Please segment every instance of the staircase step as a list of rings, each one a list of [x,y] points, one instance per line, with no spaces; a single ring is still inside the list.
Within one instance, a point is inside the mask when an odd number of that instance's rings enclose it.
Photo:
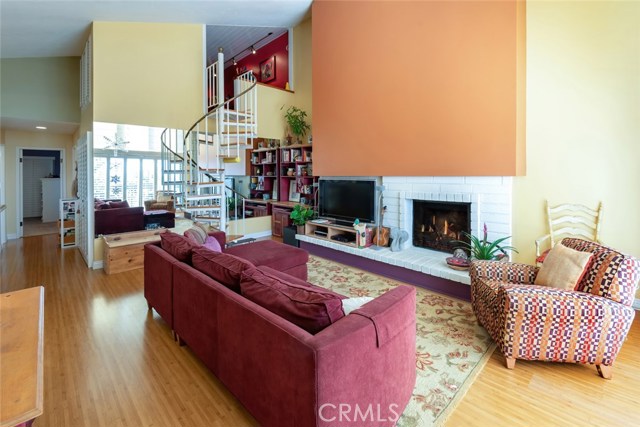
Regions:
[[[214,172],[212,173],[223,172],[224,170],[224,168],[204,168],[200,167],[198,168],[200,172]]]
[[[186,172],[183,170],[163,170],[163,174],[164,173],[181,174]]]
[[[218,194],[206,194],[202,195],[188,195],[184,198],[188,201],[202,200],[217,199],[222,197],[224,195]]]
[[[222,218],[218,216],[196,216],[192,218],[195,220],[204,221],[218,221]]]
[[[228,115],[235,115],[241,117],[249,117],[253,116],[251,110],[240,110],[228,109],[224,109],[223,112]]]
[[[209,206],[186,206],[185,205],[184,210],[189,212],[194,211],[204,211],[219,210],[221,207],[221,205],[211,205]]]
[[[225,182],[219,181],[207,181],[199,182],[191,181],[187,183],[189,184],[188,185],[199,187],[201,188],[206,187],[223,186]]]
[[[180,180],[181,181],[163,181],[163,184],[168,185],[178,185],[183,184],[184,181]]]

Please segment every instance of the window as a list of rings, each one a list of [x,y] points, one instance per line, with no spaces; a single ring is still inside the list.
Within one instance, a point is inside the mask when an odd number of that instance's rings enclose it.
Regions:
[[[145,200],[151,200],[155,198],[156,191],[162,188],[161,162],[159,153],[145,152],[146,153],[119,152],[117,157],[112,157],[112,150],[94,150],[94,197],[101,199],[115,199],[126,200],[131,207],[143,206]]]
[[[163,181],[161,154],[161,137],[165,129],[134,125],[94,122],[94,194],[96,198],[125,200],[133,207],[144,206],[144,201],[155,199],[156,191],[163,189]]]

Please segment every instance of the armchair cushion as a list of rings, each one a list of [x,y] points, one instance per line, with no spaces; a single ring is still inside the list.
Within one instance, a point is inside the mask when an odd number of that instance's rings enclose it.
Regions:
[[[589,263],[593,255],[589,252],[583,252],[568,248],[561,244],[557,244],[551,250],[546,258],[546,262],[541,266],[534,283],[536,285],[546,286],[568,290],[574,290],[586,272]]]
[[[621,303],[628,306],[632,306],[635,295],[635,290],[640,280],[640,260],[621,253],[611,248],[592,242],[574,238],[566,238],[561,241],[564,246],[580,251],[593,253],[593,260],[576,289],[577,290],[601,296]]]

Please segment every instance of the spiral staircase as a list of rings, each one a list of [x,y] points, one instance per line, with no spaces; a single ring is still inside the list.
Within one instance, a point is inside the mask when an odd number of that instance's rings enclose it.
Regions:
[[[225,187],[225,164],[241,161],[241,151],[252,146],[253,138],[257,136],[257,82],[252,72],[248,72],[235,79],[234,83],[236,95],[228,100],[224,101],[224,55],[220,49],[217,62],[207,68],[207,90],[208,112],[197,120],[188,130],[164,129],[161,139],[162,178],[164,190],[174,194],[176,209],[183,211],[186,218],[208,223],[212,226],[221,230],[226,230],[228,218],[227,203],[227,192],[234,190]]]

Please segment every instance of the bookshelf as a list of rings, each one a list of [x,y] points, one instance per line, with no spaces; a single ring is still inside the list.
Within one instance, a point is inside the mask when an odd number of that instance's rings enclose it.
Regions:
[[[279,185],[279,200],[310,205],[315,209],[317,188],[317,178],[313,174],[313,146],[310,144],[296,144],[280,148]]]
[[[62,248],[76,247],[76,214],[78,206],[78,199],[60,199],[60,219],[58,220],[59,232],[59,241]]]

